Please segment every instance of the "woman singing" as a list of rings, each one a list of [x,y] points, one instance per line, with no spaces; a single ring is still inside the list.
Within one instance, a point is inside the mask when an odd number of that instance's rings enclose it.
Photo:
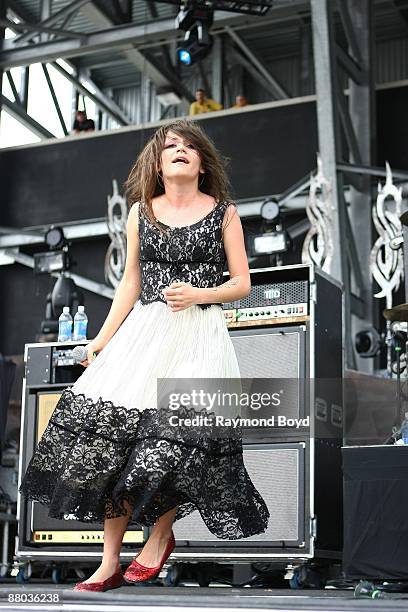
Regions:
[[[125,268],[108,315],[97,336],[87,346],[86,369],[70,388],[64,389],[26,471],[19,492],[48,506],[50,517],[104,523],[103,562],[87,580],[74,586],[78,590],[104,591],[128,583],[143,582],[157,575],[175,546],[172,523],[197,509],[208,529],[218,538],[234,540],[266,531],[270,512],[252,482],[243,463],[242,436],[235,429],[228,438],[207,436],[205,428],[171,427],[168,410],[158,405],[158,379],[194,378],[217,379],[240,379],[239,367],[221,305],[248,295],[251,285],[241,222],[234,203],[229,200],[225,160],[196,122],[183,119],[162,126],[155,132],[138,157],[124,186],[130,208],[127,221],[127,254]],[[120,563],[121,543],[128,524],[153,526],[150,537],[123,575]],[[231,280],[222,283],[225,260]]]

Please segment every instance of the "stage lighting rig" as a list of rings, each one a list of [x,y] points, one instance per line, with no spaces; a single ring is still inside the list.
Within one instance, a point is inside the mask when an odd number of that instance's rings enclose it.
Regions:
[[[196,5],[205,6],[210,6],[214,10],[219,10],[237,13],[249,14],[261,16],[265,15],[269,11],[273,4],[273,0],[262,0],[264,1],[256,0],[196,0]],[[181,6],[187,3],[179,0],[155,0],[155,3],[160,2],[170,4],[177,6]]]
[[[75,264],[71,259],[69,252],[69,243],[65,236],[62,227],[51,225],[44,235],[44,242],[48,246],[49,251],[34,254],[34,274],[53,274],[58,273],[58,277],[51,292],[47,294],[46,298],[45,317],[41,323],[40,332],[43,336],[44,334],[50,339],[55,339],[58,333],[58,319],[64,306],[70,306],[72,312],[74,312],[79,304],[84,304],[84,296],[82,292],[76,285],[73,279],[67,275],[67,271]]]
[[[43,252],[34,254],[34,274],[42,274],[63,271],[69,269],[70,265],[70,259],[68,251],[68,244],[64,235],[63,229],[57,226],[51,226],[45,234],[44,239],[49,248],[49,252]]]
[[[282,261],[280,255],[288,251],[291,246],[291,240],[289,234],[284,228],[282,221],[282,216],[279,203],[273,198],[266,198],[262,204],[260,212],[262,222],[259,233],[248,236],[248,248],[249,252],[252,257],[270,256],[271,260],[275,259],[276,265],[282,265]]]
[[[272,198],[267,198],[263,203],[261,207],[261,216],[267,224],[272,224],[276,225],[279,221],[281,215],[280,212],[280,207],[278,202]]]
[[[175,27],[186,32],[183,43],[177,49],[177,55],[179,62],[185,65],[191,65],[197,61],[203,59],[211,50],[213,43],[213,39],[209,32],[209,30],[213,22],[213,8],[196,0],[188,0],[182,6],[176,18]]]
[[[213,21],[214,11],[218,10],[262,16],[266,14],[272,6],[273,0],[179,0],[156,0],[160,2],[177,5],[180,9],[175,22],[175,28],[186,32],[183,43],[177,49],[177,57],[179,62],[188,66],[205,57],[210,51],[213,44],[213,40],[210,31]]]
[[[386,345],[385,335],[373,327],[359,331],[355,335],[355,348],[360,357],[365,358],[372,358],[378,355],[380,352]]]

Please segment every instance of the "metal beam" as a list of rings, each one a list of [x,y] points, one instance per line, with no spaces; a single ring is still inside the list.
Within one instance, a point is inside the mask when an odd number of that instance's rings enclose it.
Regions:
[[[265,66],[261,60],[254,51],[250,49],[246,43],[242,39],[231,27],[227,26],[226,31],[242,52],[250,61],[265,79],[269,84],[274,92],[275,97],[278,99],[285,99],[290,97],[289,93],[287,92]]]
[[[360,67],[362,62],[362,57],[360,49],[359,44],[353,24],[347,2],[343,0],[337,0],[337,8],[340,14],[341,19],[344,31],[346,36],[350,51],[355,61],[356,61]]]
[[[11,72],[7,69],[6,73],[9,83],[11,89],[16,102],[18,105],[22,106],[21,100],[12,76]]]
[[[247,58],[239,51],[236,48],[230,47],[230,55],[236,58],[240,65],[241,65],[247,70],[254,80],[258,82],[262,87],[274,97],[276,96],[276,91],[273,87],[261,74]]]
[[[41,62],[47,62],[55,59],[82,56],[109,48],[126,48],[146,44],[146,39],[150,43],[162,44],[163,39],[168,41],[177,39],[181,41],[184,37],[175,29],[173,18],[142,24],[132,24],[115,27],[93,33],[87,34],[87,42],[83,44],[76,40],[59,40],[16,48],[14,44],[9,40],[4,41],[4,48],[0,53],[0,66],[7,68]],[[251,24],[251,16],[247,16],[244,22],[244,15],[234,15],[225,11],[217,11],[214,16],[214,25],[222,28],[229,25],[239,24],[247,21]]]
[[[24,107],[27,111],[28,103],[29,77],[30,77],[30,68],[31,67],[27,66],[22,69],[20,82],[19,95],[23,108]]]
[[[64,133],[64,135],[68,135],[68,131],[63,117],[55,91],[46,65],[42,64],[43,71],[50,91],[59,120]]]
[[[52,0],[40,0],[41,21],[43,21],[47,19],[51,16],[52,12]],[[47,41],[49,38],[49,32],[41,32],[39,36],[39,40],[43,41]]]
[[[59,31],[65,29],[63,28],[67,28],[69,24],[76,15],[77,14],[75,11],[66,16],[61,23]],[[49,40],[54,40],[59,37],[58,36],[57,34],[53,35],[52,34],[49,36]]]
[[[329,0],[311,0],[313,32],[314,57],[317,104],[319,150],[323,163],[323,170],[326,177],[330,182],[332,187],[333,205],[336,211],[333,220],[333,237],[334,253],[332,275],[339,280],[343,281],[346,263],[342,253],[342,243],[341,238],[342,230],[340,218],[340,201],[338,192],[336,163],[339,157],[340,147],[338,132],[338,122],[336,114],[335,97],[335,81],[336,75],[333,70],[335,63],[332,46],[331,9]]]
[[[363,77],[361,82],[349,79],[348,109],[350,119],[358,146],[360,162],[352,156],[349,161],[359,164],[371,165],[371,161],[375,158],[375,113],[373,59],[372,51],[374,32],[372,20],[372,0],[344,0],[345,7],[353,18],[352,27],[355,33],[354,37],[358,45]],[[369,175],[360,175],[361,182],[360,189],[350,188],[350,229],[358,238],[355,245],[356,251],[354,257],[360,261],[361,273],[365,280],[362,285],[360,276],[354,264],[352,270],[355,276],[355,282],[352,286],[353,291],[359,292],[365,303],[365,310],[360,320],[352,321],[352,331],[360,331],[362,324],[376,326],[380,323],[378,310],[375,314],[373,292],[373,282],[370,266],[370,256],[374,238],[372,230],[372,202],[371,181]],[[372,372],[374,368],[374,362],[366,359],[359,359],[361,368]]]
[[[336,52],[339,63],[342,67],[347,73],[356,83],[361,84],[363,83],[364,77],[363,73],[359,64],[345,51],[342,48],[339,44],[336,44]]]
[[[132,44],[130,49],[123,51],[123,55],[131,64],[135,65],[139,72],[155,84],[156,88],[173,87],[182,98],[185,105],[189,105],[194,98],[182,83],[175,78],[172,65],[170,63],[170,71],[160,62],[155,61],[145,53],[143,53]],[[100,27],[105,27],[113,25],[112,18],[92,2],[81,10],[91,21]]]
[[[113,100],[104,95],[102,92],[98,92],[98,96],[85,87],[77,77],[66,70],[56,62],[51,62],[51,65],[71,82],[72,82],[77,89],[92,100],[103,110],[122,125],[129,125],[130,121],[116,104]]]
[[[361,165],[342,163],[341,162],[337,164],[337,168],[346,174],[350,173],[366,175],[370,175],[376,177],[382,177],[386,178],[387,174],[385,169],[381,167]],[[393,179],[404,181],[408,181],[408,172],[403,170],[395,170],[393,167],[392,172]]]
[[[346,223],[345,216],[347,212],[344,207],[342,194],[344,187],[341,173],[337,172],[337,161],[341,159],[341,143],[336,103],[336,87],[337,77],[332,6],[331,0],[311,0],[315,78],[316,85],[319,151],[322,159],[324,176],[331,182],[333,216],[332,225],[332,236],[334,252],[331,272],[332,276],[343,283],[345,304],[344,335],[347,340],[346,345],[346,364],[350,367],[355,366],[355,357],[351,341],[351,314],[350,297],[351,291],[349,269],[346,245]]]
[[[281,194],[278,199],[280,206],[284,205],[295,197],[299,194],[306,191],[310,186],[310,173],[300,179],[294,184],[289,187],[286,191]]]
[[[50,33],[55,34],[59,36],[64,36],[68,38],[77,38],[83,41],[85,41],[87,37],[84,33],[58,29],[44,26],[26,23],[16,23],[7,19],[2,19],[0,25],[4,27],[7,27],[13,30],[19,30],[38,33]],[[13,38],[8,40],[14,40]]]
[[[40,124],[33,118],[27,114],[23,107],[16,103],[11,101],[2,94],[1,97],[1,105],[6,109],[8,113],[24,125],[41,138],[55,138],[55,135],[48,131],[45,127]]]
[[[348,145],[351,158],[350,160],[357,164],[361,164],[362,160],[358,141],[350,115],[347,101],[341,86],[338,81],[334,84],[336,99],[337,97],[338,108],[344,132]]]
[[[211,73],[212,77],[212,97],[218,102],[224,105],[223,87],[225,71],[224,66],[224,41],[221,35],[215,37],[211,55],[212,69]]]
[[[43,27],[48,27],[56,23],[61,19],[64,19],[67,15],[71,15],[75,11],[77,11],[90,0],[75,0],[68,5],[63,8],[52,15],[48,18],[42,21],[37,24],[32,24]],[[22,35],[11,40],[14,47],[32,39],[34,35],[30,32]],[[17,4],[16,11],[20,10]]]
[[[109,299],[113,299],[115,292],[115,290],[105,284],[97,282],[69,271],[64,274],[73,280],[77,286]],[[34,269],[34,258],[21,252],[17,249],[5,249],[0,252],[0,256],[4,263],[3,265],[17,263]],[[59,273],[50,273],[51,277],[59,278]]]
[[[10,11],[20,20],[24,21],[28,23],[33,23],[36,17],[33,13],[25,8],[26,7],[21,6],[21,2],[18,0],[7,0],[7,7],[8,11]],[[4,1],[3,4],[6,4]]]
[[[130,125],[130,121],[119,107],[114,100],[110,98],[100,91],[99,87],[89,79],[87,80],[92,82],[92,85],[96,91],[97,97],[81,84],[80,80],[63,69],[58,63],[54,62],[53,67],[61,73],[77,87],[81,89],[81,91],[87,95],[106,112],[122,125]],[[59,108],[58,102],[50,80],[46,66],[43,63],[43,68],[50,90],[64,133],[67,133],[67,129]],[[70,11],[58,12],[59,18],[63,15],[64,23],[68,23],[75,15],[74,9],[80,8],[84,3],[83,1],[74,3],[70,4]],[[43,6],[43,10],[49,10],[50,6],[48,1]],[[42,22],[57,18],[57,13],[51,17]],[[27,109],[27,96],[25,96],[25,109]],[[27,74],[28,67],[25,69]],[[78,71],[75,65],[74,69]],[[28,79],[27,81],[27,89],[28,87]]]

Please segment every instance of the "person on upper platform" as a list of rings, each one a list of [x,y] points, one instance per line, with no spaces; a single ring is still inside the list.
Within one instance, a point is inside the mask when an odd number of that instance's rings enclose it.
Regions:
[[[231,106],[231,108],[235,109],[244,107],[248,105],[248,103],[247,98],[243,95],[237,95],[236,97],[236,101],[235,105]]]
[[[210,98],[207,98],[205,94],[205,90],[201,88],[198,88],[195,93],[196,99],[190,106],[190,115],[193,115],[220,110],[223,108],[223,105]]]

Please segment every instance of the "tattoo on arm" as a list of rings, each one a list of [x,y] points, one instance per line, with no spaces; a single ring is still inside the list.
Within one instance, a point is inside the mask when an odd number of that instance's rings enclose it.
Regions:
[[[217,291],[222,288],[227,288],[235,286],[239,283],[239,279],[237,278],[233,278],[228,281],[218,286],[214,287],[212,287],[212,290]]]

